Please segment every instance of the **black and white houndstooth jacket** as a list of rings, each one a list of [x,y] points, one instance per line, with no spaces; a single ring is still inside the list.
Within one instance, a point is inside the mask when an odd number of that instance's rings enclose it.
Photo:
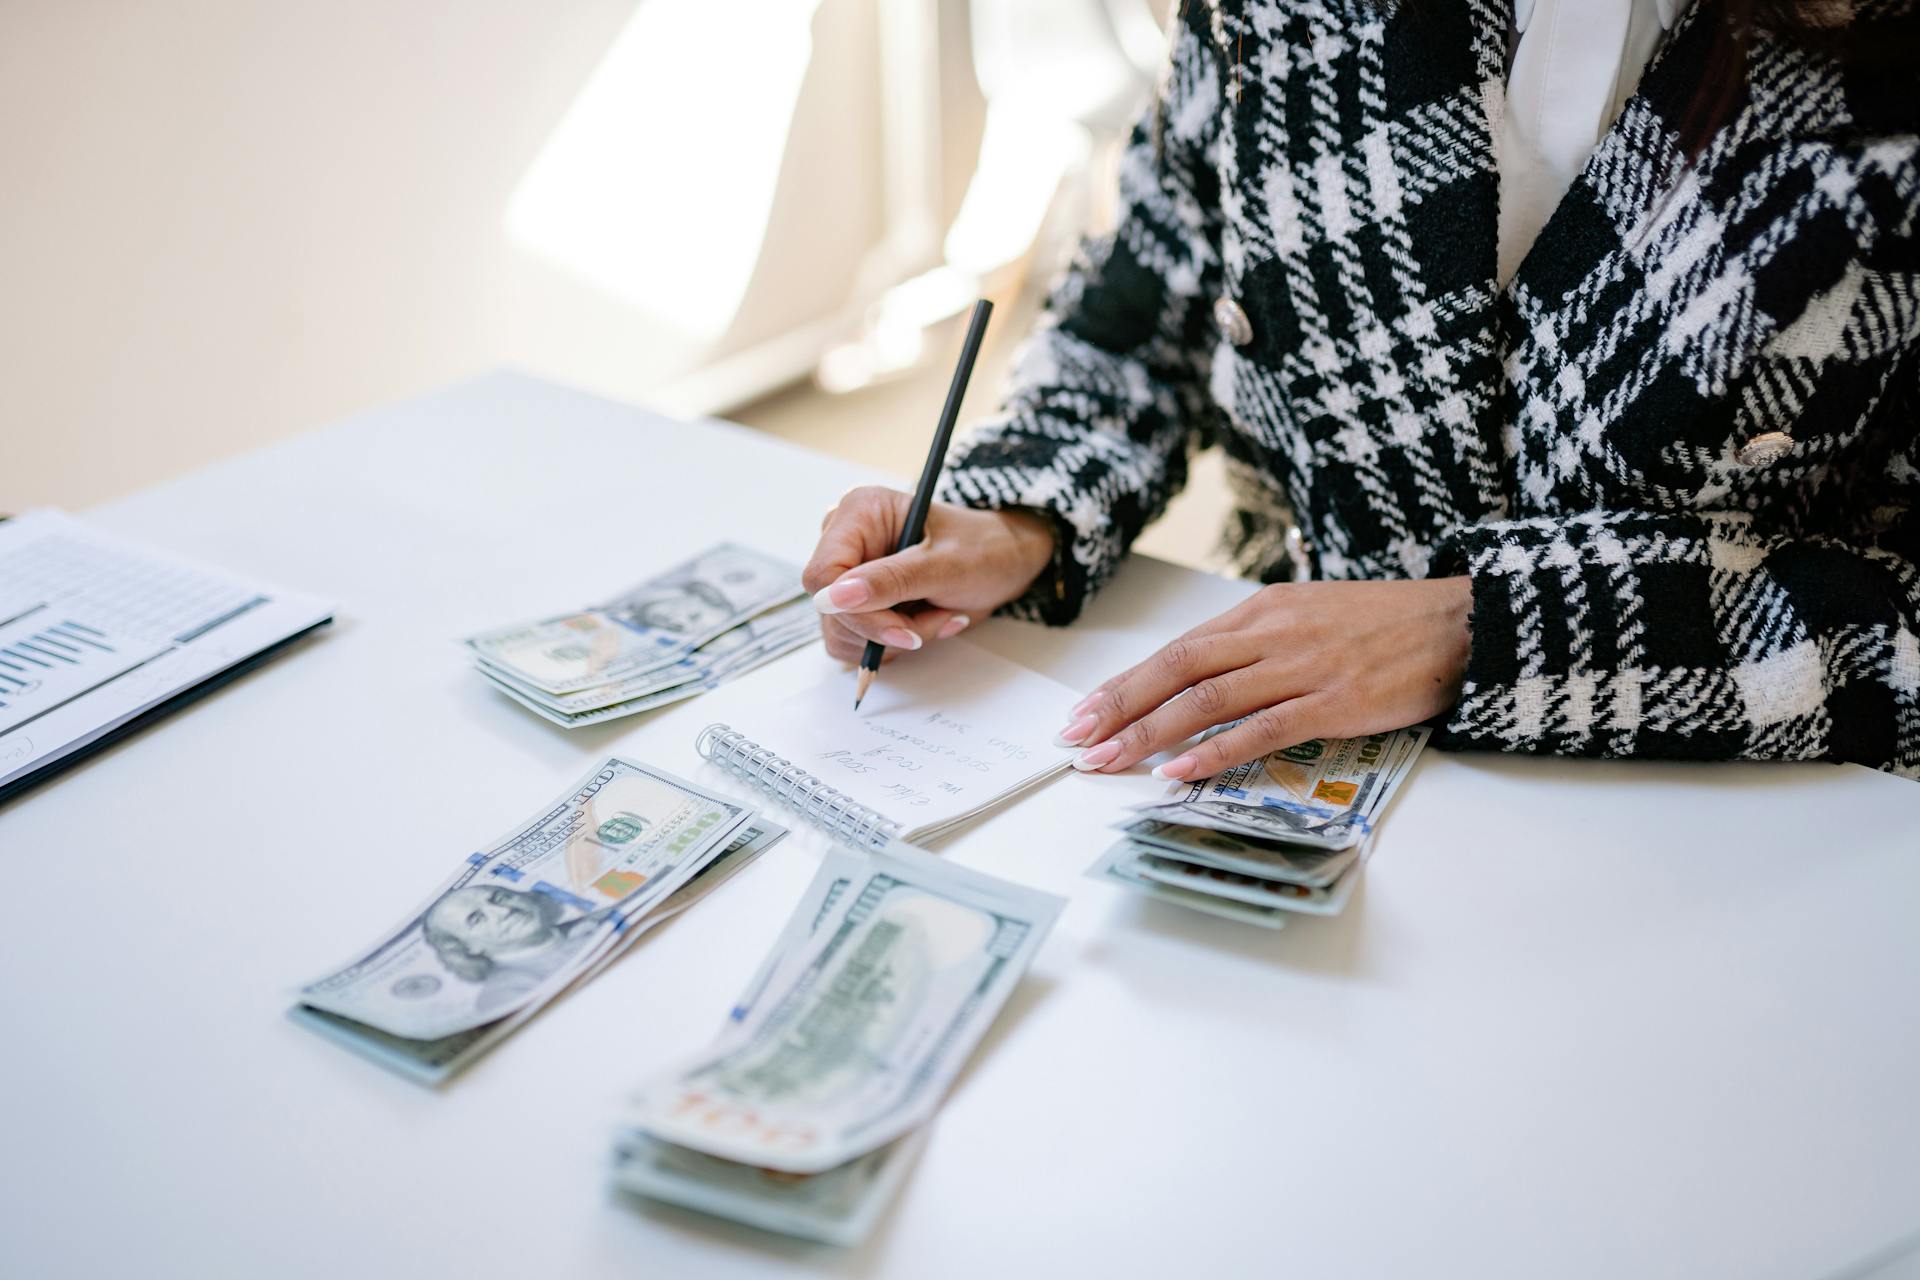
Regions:
[[[1184,480],[1189,449],[1214,442],[1226,451],[1240,509],[1228,538],[1245,570],[1270,581],[1293,573],[1286,529],[1297,521],[1307,572],[1332,579],[1472,575],[1472,647],[1464,691],[1440,738],[1458,747],[1600,755],[1846,759],[1920,776],[1920,68],[1868,78],[1776,38],[1758,37],[1736,111],[1691,161],[1678,148],[1678,124],[1702,75],[1712,11],[1683,17],[1507,288],[1496,287],[1497,136],[1511,0],[1186,0],[1166,88],[1126,149],[1118,230],[1084,245],[1020,358],[1005,409],[955,450],[941,496],[971,506],[1036,508],[1053,516],[1062,541],[1053,572],[1013,612],[1067,623]],[[1769,431],[1791,436],[1787,453],[1766,465],[1748,444]]]

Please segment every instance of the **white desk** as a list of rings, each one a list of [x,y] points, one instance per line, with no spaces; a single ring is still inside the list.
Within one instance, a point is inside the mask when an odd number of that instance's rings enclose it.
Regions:
[[[109,529],[338,600],[341,622],[322,638],[0,811],[0,873],[10,888],[0,940],[0,1275],[241,1277],[1132,1276],[1830,1276],[1920,1227],[1920,785],[1856,768],[1604,764],[1428,754],[1390,815],[1362,890],[1346,914],[1269,934],[1160,905],[1082,879],[1114,809],[1159,787],[1148,778],[1063,779],[948,846],[949,857],[1073,897],[1038,963],[952,1095],[900,1199],[863,1250],[836,1252],[614,1197],[604,1187],[608,1121],[628,1084],[711,1035],[813,870],[813,843],[791,840],[437,1094],[396,1079],[284,1020],[288,990],[384,928],[472,846],[518,818],[611,747],[692,774],[691,740],[731,690],[655,716],[568,734],[516,708],[470,673],[452,639],[479,627],[600,596],[690,548],[727,536],[802,556],[829,501],[871,475],[735,427],[686,425],[505,375],[367,415],[91,512]],[[1247,587],[1140,561],[1068,632],[993,623],[985,642],[1076,687],[1091,684]]]

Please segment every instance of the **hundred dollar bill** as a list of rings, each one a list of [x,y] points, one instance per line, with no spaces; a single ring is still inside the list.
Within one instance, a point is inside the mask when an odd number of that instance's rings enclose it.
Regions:
[[[842,1246],[856,1245],[868,1236],[924,1144],[928,1128],[923,1125],[895,1141],[834,1168],[816,1174],[796,1175],[733,1162],[667,1143],[639,1130],[628,1130],[617,1140],[612,1181],[623,1190],[793,1237]]]
[[[608,759],[532,820],[466,860],[463,867],[398,927],[346,965],[300,989],[299,1003],[410,1040],[438,1039],[480,1026],[547,999],[593,963],[628,921],[666,898],[718,855],[754,814],[750,808],[659,771],[617,757]]]
[[[802,602],[811,616],[803,626],[787,628],[773,634],[751,648],[736,650],[717,661],[703,677],[673,685],[638,697],[580,712],[568,712],[556,709],[553,698],[506,679],[482,664],[479,672],[507,696],[551,722],[567,728],[577,728],[629,716],[698,696],[815,640],[819,635],[817,614],[807,602]]]
[[[1157,847],[1135,844],[1120,859],[1128,872],[1170,887],[1252,905],[1320,915],[1335,915],[1343,910],[1359,878],[1359,862],[1354,860],[1332,885],[1316,886],[1272,880],[1216,866],[1189,855],[1173,855]]]
[[[705,642],[686,657],[648,673],[566,694],[550,694],[517,678],[512,671],[481,658],[477,664],[484,675],[561,714],[578,715],[727,674],[745,661],[757,660],[768,647],[795,634],[810,636],[819,630],[819,615],[808,599],[801,599],[769,610],[734,627]]]
[[[831,1169],[813,1174],[793,1174],[739,1163],[664,1142],[639,1129],[623,1125],[616,1138],[612,1181],[622,1190],[791,1236],[845,1246],[858,1244],[871,1230],[925,1141],[929,1126],[921,1125],[903,1137]],[[745,1019],[764,995],[780,963],[817,931],[860,870],[859,860],[842,859],[835,870],[815,877],[776,943],[728,1017],[735,1024]]]
[[[1197,781],[1172,783],[1163,800],[1134,807],[1134,813],[1164,822],[1335,850],[1359,846],[1430,735],[1426,728],[1413,728],[1359,738],[1311,740]]]
[[[629,1106],[626,1123],[663,1141],[728,1160],[791,1173],[820,1173],[881,1147],[926,1120],[1007,997],[1064,904],[1052,896],[953,865],[896,842],[886,853],[830,853],[777,949],[711,1048],[643,1086]],[[810,933],[798,947],[789,940]]]
[[[1334,882],[1359,857],[1360,845],[1338,850],[1266,840],[1200,827],[1187,826],[1152,818],[1138,817],[1113,824],[1136,842],[1158,848],[1163,854],[1271,880],[1319,888]]]
[[[721,544],[595,608],[477,634],[466,641],[476,657],[520,682],[550,694],[565,694],[640,676],[680,661],[701,645],[772,606],[803,595],[798,566],[734,544]]]
[[[686,700],[712,690],[775,659],[800,648],[817,639],[819,633],[816,621],[805,630],[788,633],[754,650],[733,655],[704,678],[676,685],[636,698],[578,713],[558,712],[545,700],[484,670],[480,673],[501,692],[548,721],[566,728],[579,728],[634,715]]]
[[[474,1028],[433,1039],[407,1039],[316,1008],[296,1004],[289,1014],[297,1022],[394,1071],[425,1084],[439,1085],[466,1068],[536,1014],[543,1005],[529,1002],[507,1016]],[[600,958],[575,978],[573,986],[589,981],[651,929],[689,908],[788,833],[786,827],[756,816],[722,854],[653,908],[623,922],[615,942],[601,952]]]
[[[643,912],[632,926],[582,976],[584,980],[592,977],[611,963],[643,934],[679,915],[706,897],[750,862],[775,845],[788,834],[788,828],[756,813],[747,826],[720,855],[704,865],[695,875],[654,907]]]
[[[1277,930],[1285,926],[1288,912],[1279,908],[1237,901],[1158,881],[1141,874],[1136,867],[1136,858],[1149,847],[1124,839],[1109,848],[1085,873],[1090,878],[1116,883],[1171,903],[1212,915]]]

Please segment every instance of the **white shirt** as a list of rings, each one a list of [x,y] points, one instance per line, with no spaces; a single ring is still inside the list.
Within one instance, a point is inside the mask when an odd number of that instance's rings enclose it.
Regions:
[[[1673,25],[1688,0],[1516,0],[1514,26],[1518,39],[1508,77],[1505,109],[1495,146],[1500,177],[1498,270],[1500,285],[1508,284],[1540,231],[1601,138],[1634,91],[1664,31]]]

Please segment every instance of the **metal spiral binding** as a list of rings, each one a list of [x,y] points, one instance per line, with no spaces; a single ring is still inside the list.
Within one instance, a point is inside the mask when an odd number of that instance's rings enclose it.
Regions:
[[[857,802],[822,779],[756,743],[728,725],[715,722],[702,730],[695,743],[697,753],[852,842],[882,848],[898,833],[898,826],[879,812]]]

